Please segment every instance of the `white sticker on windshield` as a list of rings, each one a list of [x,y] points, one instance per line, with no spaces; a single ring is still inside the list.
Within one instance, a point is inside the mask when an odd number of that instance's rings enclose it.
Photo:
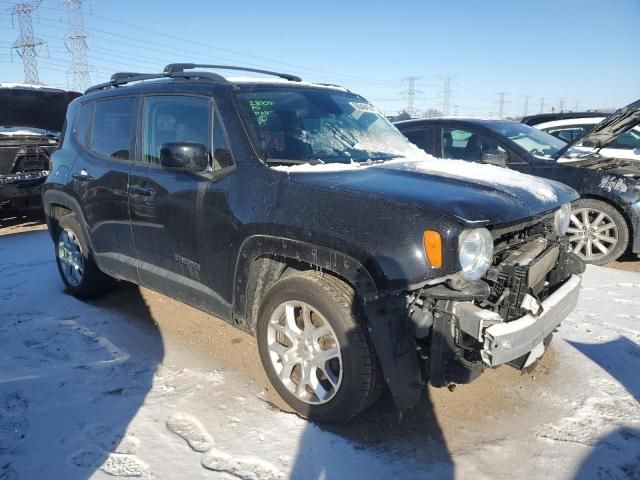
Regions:
[[[374,106],[368,103],[360,102],[349,102],[350,105],[357,111],[374,113],[378,113],[378,112]]]

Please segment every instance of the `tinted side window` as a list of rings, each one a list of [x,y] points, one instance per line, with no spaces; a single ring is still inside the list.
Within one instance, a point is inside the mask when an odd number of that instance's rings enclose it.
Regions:
[[[101,155],[126,160],[130,159],[131,134],[132,118],[134,98],[118,98],[106,100],[96,102],[91,139],[91,150]]]
[[[461,159],[476,162],[483,162],[483,154],[491,155],[500,154],[506,155],[506,151],[493,140],[483,135],[468,130],[451,128],[444,128],[442,135],[442,144],[443,156],[446,158]]]
[[[432,154],[436,154],[435,149],[435,136],[434,134],[435,128],[431,127],[424,127],[419,130],[416,130],[403,132],[409,141],[428,153]]]
[[[147,96],[144,109],[144,131],[143,158],[146,163],[160,164],[160,152],[165,144],[180,142],[196,142],[205,146],[210,158],[211,104],[208,99],[186,96],[166,96]]]
[[[561,127],[551,128],[545,131],[550,134],[568,143],[570,143],[582,136],[583,136],[587,128],[582,126],[572,126],[570,127]]]
[[[626,132],[605,146],[611,148],[625,149],[630,150],[634,150],[640,148],[640,131],[636,130],[631,130]]]
[[[74,131],[75,136],[77,141],[85,146],[89,145],[89,134],[91,130],[91,125],[94,102],[87,102],[82,104],[77,115]]]

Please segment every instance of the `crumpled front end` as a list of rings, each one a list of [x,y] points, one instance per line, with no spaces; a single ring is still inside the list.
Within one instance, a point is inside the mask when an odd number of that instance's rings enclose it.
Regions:
[[[481,280],[470,282],[454,278],[440,284],[425,287],[415,295],[410,312],[410,317],[416,326],[417,347],[423,354],[425,371],[434,386],[444,386],[454,383],[466,383],[477,377],[483,369],[507,363],[517,368],[527,368],[541,356],[552,333],[575,307],[578,300],[580,281],[579,275],[584,271],[584,263],[571,251],[566,238],[554,234],[552,216],[537,223],[494,233],[494,263]]]
[[[585,268],[584,262],[573,253],[566,237],[555,234],[553,214],[540,220],[492,232],[494,243],[493,263],[484,276],[478,281],[467,281],[457,274],[430,283],[415,291],[388,297],[368,305],[367,312],[370,333],[387,381],[399,409],[409,408],[418,402],[422,388],[428,382],[437,387],[474,381],[485,369],[507,364],[520,369],[529,367],[542,356],[554,331],[575,307],[578,301],[581,274]]]

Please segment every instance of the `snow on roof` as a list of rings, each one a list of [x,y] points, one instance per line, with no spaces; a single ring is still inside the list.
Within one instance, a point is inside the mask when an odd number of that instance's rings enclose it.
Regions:
[[[61,88],[53,87],[45,85],[39,85],[18,83],[4,82],[0,82],[0,88],[4,88],[11,89],[15,88],[18,89],[44,90],[53,91],[58,91],[62,92],[67,91],[73,91]]]

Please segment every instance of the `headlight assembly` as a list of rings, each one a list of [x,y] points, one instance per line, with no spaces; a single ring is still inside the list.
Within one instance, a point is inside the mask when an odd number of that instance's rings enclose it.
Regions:
[[[462,269],[461,275],[465,280],[472,281],[480,279],[487,271],[492,263],[493,255],[493,238],[490,232],[485,227],[463,231],[459,238],[459,258]]]
[[[570,224],[571,210],[571,203],[567,203],[562,205],[560,209],[556,211],[554,219],[554,225],[556,233],[560,235],[564,235],[566,234]]]

